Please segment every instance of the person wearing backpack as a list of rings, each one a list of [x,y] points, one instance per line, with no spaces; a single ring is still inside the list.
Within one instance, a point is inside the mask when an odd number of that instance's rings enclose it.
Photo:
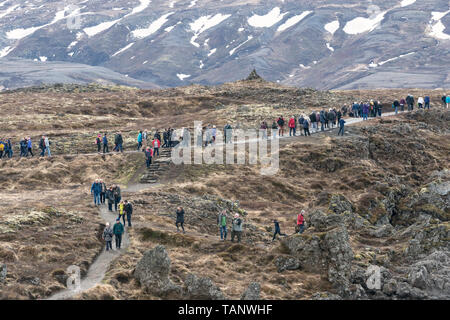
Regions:
[[[101,204],[105,204],[106,194],[107,190],[106,185],[101,178],[99,181],[101,189],[100,194],[100,202]]]
[[[279,223],[275,218],[274,221],[273,219],[275,229],[272,241],[273,241],[277,238],[276,237],[278,233],[280,236],[287,236],[287,234],[281,233],[281,231]]]
[[[400,105],[399,101],[397,100],[396,99],[393,103],[392,107],[394,108],[395,114],[396,116],[398,113],[398,109]]]
[[[152,162],[153,152],[153,150],[149,147],[148,146],[145,152],[146,162],[147,169],[148,168],[149,168]]]
[[[324,110],[321,110],[320,113],[320,119],[321,127],[321,131],[324,131],[325,123],[325,115]]]
[[[237,236],[237,240],[239,244],[241,242],[242,230],[242,221],[238,213],[236,213],[233,220],[232,221],[232,225],[231,242],[235,242],[234,241],[235,236]]]
[[[179,223],[182,229],[182,232],[185,233],[184,224],[184,217],[185,213],[183,208],[182,207],[178,207],[176,211],[176,223],[175,223],[177,228],[177,232],[180,232],[179,227]]]
[[[423,97],[419,97],[417,101],[418,105],[418,108],[421,109],[423,108],[424,104],[424,99]]]
[[[450,95],[446,97],[446,108],[448,109],[450,104]]]
[[[225,241],[227,236],[227,214],[226,210],[223,210],[218,216],[217,221],[220,233],[220,235],[221,241]]]
[[[124,227],[121,223],[119,218],[115,220],[117,221],[116,222],[113,228],[113,233],[115,237],[116,245],[116,249],[120,249],[121,247],[122,240],[122,236],[124,232]]]
[[[121,200],[118,206],[119,208],[119,212],[118,219],[122,219],[123,220],[123,224],[124,226],[126,225],[125,216],[125,212],[124,208],[125,206],[124,201]]]
[[[284,131],[285,121],[283,117],[281,116],[280,116],[277,121],[277,123],[279,127],[279,134],[277,135],[281,136],[284,136]]]
[[[6,143],[8,158],[12,158],[13,154],[13,150],[12,145],[10,139],[7,139]]]
[[[131,220],[132,215],[133,211],[133,208],[131,203],[127,200],[125,200],[124,210],[125,210],[126,215],[128,223],[128,227],[132,227]]]
[[[307,119],[305,115],[304,114],[304,119],[303,124],[304,134],[305,136],[309,136],[311,135],[309,129],[309,120]]]
[[[304,221],[305,223],[304,215],[305,211],[303,210],[302,209],[299,215],[298,213],[297,220],[297,225],[298,233],[301,234],[303,233],[304,229]]]
[[[107,222],[103,232],[102,238],[105,240],[106,244],[106,251],[112,250],[112,245],[113,231],[110,226],[109,222]]]
[[[5,150],[5,145],[3,141],[0,141],[0,160],[3,156],[3,154]]]
[[[289,129],[289,136],[295,136],[296,134],[295,121],[294,117],[291,117],[288,123]]]

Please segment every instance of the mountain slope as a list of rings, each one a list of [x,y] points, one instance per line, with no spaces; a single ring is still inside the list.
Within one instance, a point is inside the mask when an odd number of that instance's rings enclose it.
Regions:
[[[308,86],[323,89],[345,89],[387,87],[409,87],[444,88],[450,85],[449,71],[450,13],[448,0],[359,1],[351,0],[314,1],[298,0],[225,0],[221,1],[199,0],[165,0],[67,1],[63,4],[47,0],[22,3],[17,0],[0,2],[0,57],[17,57],[34,60],[73,62],[105,67],[139,80],[156,83],[162,86],[176,86],[190,83],[213,84],[242,79],[254,68],[266,79],[291,85]]]

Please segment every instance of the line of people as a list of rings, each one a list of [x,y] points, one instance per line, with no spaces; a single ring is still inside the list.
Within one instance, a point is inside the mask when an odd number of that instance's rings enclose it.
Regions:
[[[24,137],[19,144],[20,151],[19,156],[20,158],[24,157],[26,158],[29,156],[34,157],[33,148],[33,143],[31,137]],[[0,139],[0,159],[4,157],[7,158],[12,158],[14,154],[13,145],[10,138],[5,139]],[[48,137],[44,135],[41,138],[39,142],[39,149],[41,150],[40,155],[41,157],[45,156],[46,151],[49,158],[51,155],[50,147],[51,143],[48,138]]]

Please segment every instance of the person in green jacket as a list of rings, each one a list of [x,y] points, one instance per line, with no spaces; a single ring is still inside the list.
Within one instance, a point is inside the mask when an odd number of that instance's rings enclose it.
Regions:
[[[227,214],[226,210],[223,210],[218,216],[217,222],[220,230],[220,233],[221,241],[225,241],[227,236]]]
[[[124,234],[124,227],[120,221],[120,219],[116,219],[116,223],[113,228],[113,232],[115,237],[116,245],[116,249],[120,249],[121,248],[122,236],[123,232]]]

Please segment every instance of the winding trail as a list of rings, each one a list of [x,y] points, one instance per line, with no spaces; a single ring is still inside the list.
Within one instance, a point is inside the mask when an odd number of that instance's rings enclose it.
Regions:
[[[94,287],[102,281],[112,261],[127,251],[130,241],[127,230],[128,227],[125,227],[125,231],[122,243],[122,247],[120,250],[106,251],[104,247],[102,251],[89,268],[85,277],[81,279],[79,290],[65,289],[47,298],[47,300],[62,300],[69,299]],[[146,184],[136,183],[132,182],[127,188],[122,190],[123,192],[132,193],[138,192],[142,190],[149,189],[160,185],[159,183],[151,184]],[[102,205],[99,209],[100,215],[104,222],[108,222],[112,225],[117,217],[116,212],[109,212],[106,205]],[[363,122],[362,118],[348,118],[345,125],[347,126]],[[395,112],[383,113],[381,117],[386,117],[395,116]],[[279,139],[293,139],[301,137],[299,135],[292,137],[287,136],[279,137]],[[311,135],[331,131],[334,129],[329,129],[324,131],[311,132]],[[252,140],[237,141],[236,143],[247,143]],[[378,116],[375,118],[369,118],[366,122],[379,118]],[[139,151],[129,151],[126,153],[133,153]],[[114,240],[113,242],[113,248],[115,248]],[[406,111],[403,112],[398,112],[398,114],[406,112]],[[98,153],[92,154],[93,155],[99,155]],[[91,154],[83,154],[87,156]]]

